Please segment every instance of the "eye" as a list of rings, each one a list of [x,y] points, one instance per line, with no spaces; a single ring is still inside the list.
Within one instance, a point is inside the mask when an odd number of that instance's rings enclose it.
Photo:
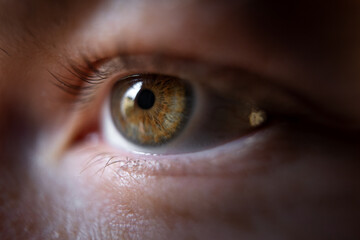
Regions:
[[[79,146],[83,144],[99,144],[107,149],[130,154],[163,155],[167,157],[184,154],[220,152],[233,144],[237,145],[254,133],[266,133],[260,129],[273,129],[272,126],[279,126],[283,123],[310,122],[306,119],[315,119],[316,115],[313,110],[288,91],[271,83],[271,81],[262,76],[240,69],[163,56],[135,55],[137,56],[121,56],[94,62],[90,67],[83,68],[78,64],[72,72],[77,73],[77,78],[71,78],[71,75],[60,78],[53,76],[62,86],[68,87],[66,93],[75,91],[75,111],[70,125],[75,129],[65,142],[67,146]]]
[[[109,97],[104,106],[102,125],[104,140],[114,147],[137,152],[155,154],[174,154],[201,151],[239,138],[265,123],[266,115],[264,111],[258,109],[256,105],[236,95],[230,94],[226,96],[219,94],[202,84],[195,83],[172,76],[157,74],[137,74],[120,79],[113,85]]]
[[[190,86],[180,79],[174,77],[158,75],[134,75],[118,81],[114,86],[112,91],[110,100],[111,116],[116,128],[122,135],[126,139],[137,145],[147,147],[164,145],[171,141],[181,132],[190,116],[194,100]]]

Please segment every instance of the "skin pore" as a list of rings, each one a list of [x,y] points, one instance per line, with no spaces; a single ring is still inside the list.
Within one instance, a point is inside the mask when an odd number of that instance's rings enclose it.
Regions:
[[[289,4],[285,1],[224,1],[178,0],[90,1],[0,0],[0,153],[0,239],[359,239],[358,220],[360,216],[359,155],[360,102],[359,41],[360,5],[355,1],[304,1]],[[112,146],[102,138],[102,109],[116,80],[129,75],[144,72],[180,75],[196,83],[202,79],[204,84],[232,95],[242,94],[272,103],[270,109],[276,120],[246,136],[206,151],[167,156],[143,155]],[[118,70],[97,87],[91,101],[83,107],[74,107],[77,98],[55,86],[55,75],[72,83],[85,84],[68,69],[69,63],[83,66],[84,56],[101,67],[115,65]],[[124,70],[114,59],[133,58]]]

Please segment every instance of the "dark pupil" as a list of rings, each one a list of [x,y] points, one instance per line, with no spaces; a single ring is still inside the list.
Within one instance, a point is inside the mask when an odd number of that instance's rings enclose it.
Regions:
[[[147,89],[144,89],[140,91],[137,96],[137,103],[139,107],[146,110],[152,108],[155,102],[155,96],[153,92]]]

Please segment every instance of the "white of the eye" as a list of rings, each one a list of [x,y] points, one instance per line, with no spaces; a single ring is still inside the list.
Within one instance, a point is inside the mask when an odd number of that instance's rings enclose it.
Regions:
[[[102,113],[102,117],[101,126],[102,131],[104,140],[110,145],[116,148],[123,148],[128,149],[130,146],[127,145],[131,144],[127,142],[121,135],[118,131],[112,119],[110,108],[110,99],[107,99],[107,100],[104,105]]]

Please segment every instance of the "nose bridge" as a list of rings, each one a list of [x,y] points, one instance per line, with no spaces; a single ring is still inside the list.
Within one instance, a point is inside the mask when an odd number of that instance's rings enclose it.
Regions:
[[[55,182],[42,172],[37,169],[37,163],[36,154],[38,141],[42,126],[41,119],[34,107],[42,107],[37,105],[38,101],[32,101],[32,99],[39,95],[35,88],[31,88],[31,81],[34,78],[26,74],[26,69],[31,67],[31,62],[23,64],[25,66],[17,66],[6,74],[6,79],[0,79],[0,195],[0,229],[2,229],[0,236],[16,236],[3,239],[43,239],[40,234],[48,234],[49,229],[54,229],[59,221],[62,221],[63,217],[57,209],[64,209],[61,200],[56,200],[62,196],[53,194],[50,190],[55,187]],[[0,61],[0,76],[4,75],[4,66],[11,66]],[[51,239],[48,237],[44,237],[44,239]]]
[[[26,67],[26,62],[19,63],[20,58],[10,54],[0,58],[0,172],[9,171],[17,172],[17,169],[23,168],[30,163],[29,158],[30,154],[36,143],[36,131],[35,116],[32,116],[31,112],[31,102],[29,98],[31,90],[25,77]]]
[[[22,108],[23,106],[17,104],[11,101],[11,99],[1,99],[0,110],[0,114],[1,118],[0,123],[0,169],[3,171],[15,171],[25,168],[30,164],[29,159],[30,153],[36,142],[35,130],[31,121]]]
[[[29,91],[29,87],[23,84],[23,77],[21,76],[25,68],[24,66],[14,65],[11,56],[7,59],[0,59],[0,155],[0,187],[1,191],[0,202],[0,228],[2,228],[11,222],[20,226],[24,222],[30,223],[33,219],[25,219],[25,212],[32,211],[33,202],[32,195],[36,195],[34,190],[38,187],[34,183],[31,170],[34,162],[32,151],[35,149],[37,136],[37,126],[30,110],[31,109],[26,92]],[[8,232],[14,231],[16,225],[5,231]]]

